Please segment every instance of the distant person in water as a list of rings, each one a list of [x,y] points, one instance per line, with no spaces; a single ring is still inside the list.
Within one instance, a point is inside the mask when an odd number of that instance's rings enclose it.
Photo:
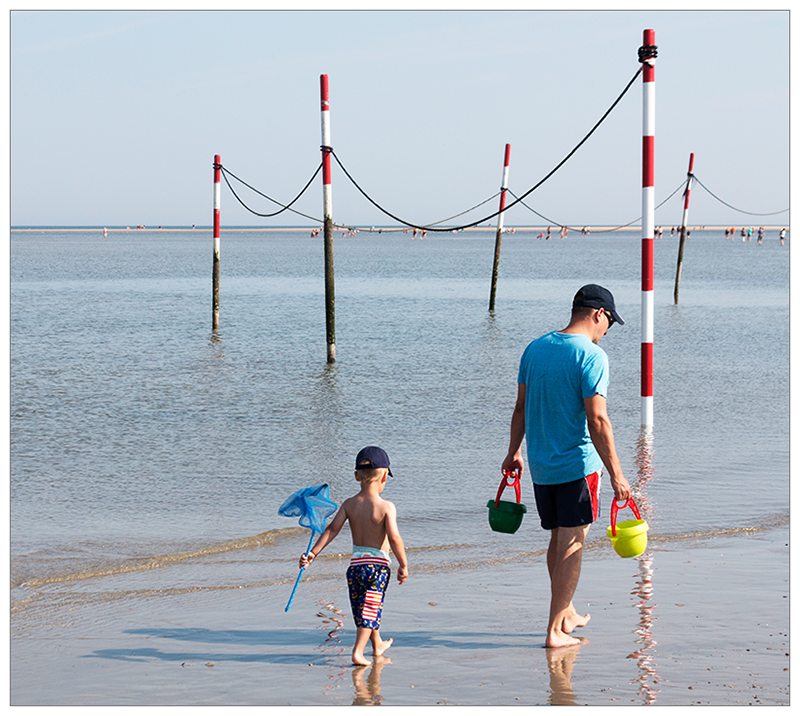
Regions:
[[[527,454],[541,526],[550,532],[547,563],[551,586],[550,612],[545,647],[559,647],[580,644],[570,633],[588,623],[590,614],[579,615],[572,601],[580,577],[582,548],[590,526],[598,518],[600,486],[603,468],[607,469],[616,500],[627,500],[630,496],[630,486],[623,474],[615,447],[612,427],[607,411],[608,357],[598,344],[612,324],[624,322],[616,311],[612,294],[601,286],[590,284],[581,288],[574,296],[570,321],[566,328],[543,335],[529,344],[522,355],[518,376],[518,394],[512,417],[508,453],[501,466],[504,472],[523,473],[522,440],[526,440]]]
[[[363,654],[367,642],[371,640],[374,656],[381,656],[392,644],[392,639],[382,640],[380,629],[384,596],[391,576],[389,547],[398,561],[398,581],[402,585],[408,577],[408,565],[403,541],[397,526],[396,509],[393,503],[383,499],[380,495],[386,485],[387,475],[391,476],[389,458],[384,450],[375,446],[367,446],[357,454],[355,466],[355,478],[360,484],[360,491],[356,495],[345,500],[329,526],[324,531],[307,554],[301,555],[300,566],[304,567],[312,563],[317,555],[337,536],[345,522],[349,522],[353,543],[351,561],[347,571],[347,579],[352,611],[356,627],[356,638],[352,653],[352,662],[357,665],[367,665],[371,663]]]

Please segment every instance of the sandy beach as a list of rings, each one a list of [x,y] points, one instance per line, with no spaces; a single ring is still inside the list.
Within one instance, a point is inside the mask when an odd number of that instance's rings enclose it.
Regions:
[[[349,657],[354,633],[343,579],[304,579],[288,614],[284,610],[293,579],[278,585],[246,586],[137,594],[100,579],[76,595],[66,608],[11,630],[11,705],[438,705],[598,705],[789,704],[789,636],[788,525],[761,530],[677,539],[652,539],[643,558],[617,558],[596,527],[575,602],[592,615],[581,646],[557,650],[543,649],[548,590],[541,554],[518,564],[486,564],[470,569],[446,566],[414,571],[406,584],[391,583],[381,632],[395,643],[369,667],[351,667]]]
[[[134,227],[109,227],[105,230],[110,234],[115,233],[171,233],[175,232],[212,233],[212,226],[190,227],[146,227],[139,228]],[[275,233],[308,234],[317,227],[227,227],[223,226],[220,233]],[[57,232],[102,233],[104,228],[92,227],[85,228],[77,227],[61,228],[39,227],[12,227],[11,232],[28,233],[50,233]],[[551,228],[551,240],[559,240],[558,231],[559,227],[555,225],[545,226],[526,226],[506,227],[503,233],[518,232],[526,233],[535,232],[545,232]],[[413,231],[406,227],[356,227],[358,233],[368,236],[378,233],[389,235]],[[698,226],[686,227],[691,231],[715,231],[724,232],[727,227],[723,225],[715,226]],[[496,226],[467,227],[461,231],[476,232],[496,231]],[[611,230],[611,227],[596,226],[587,226],[588,232],[600,235]],[[641,226],[633,226],[615,227],[614,231],[632,232],[641,232]],[[783,226],[764,226],[766,231],[779,231]],[[350,225],[338,225],[334,226],[336,232],[347,230]],[[580,233],[579,228],[571,229],[572,233]]]

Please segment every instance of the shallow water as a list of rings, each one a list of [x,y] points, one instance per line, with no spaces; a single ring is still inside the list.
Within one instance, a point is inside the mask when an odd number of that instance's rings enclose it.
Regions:
[[[540,551],[546,538],[538,528],[530,485],[524,480],[522,500],[531,510],[514,538],[488,530],[486,503],[496,492],[507,444],[519,356],[530,339],[566,324],[572,295],[583,283],[596,282],[611,288],[627,325],[613,327],[602,343],[612,364],[609,409],[624,470],[634,485],[653,540],[678,540],[789,521],[789,248],[768,232],[764,245],[724,240],[721,232],[694,232],[687,245],[678,307],[671,300],[678,239],[656,241],[654,428],[651,442],[641,440],[639,387],[640,239],[634,231],[546,241],[524,232],[504,236],[496,312],[487,312],[494,239],[492,231],[430,237],[422,242],[403,234],[335,239],[337,363],[326,366],[322,242],[297,233],[223,233],[220,331],[211,333],[211,239],[208,232],[152,233],[11,232],[11,606],[18,626],[37,613],[35,605],[57,610],[80,593],[189,588],[293,582],[296,555],[307,534],[276,510],[298,488],[327,481],[337,503],[354,491],[353,456],[367,443],[387,449],[395,476],[383,494],[398,507],[400,528],[416,568],[479,564]],[[600,523],[607,523],[611,491],[606,483]],[[345,534],[330,549],[332,555],[349,551]],[[602,529],[591,537],[596,548],[608,549]],[[340,573],[340,560],[330,557],[329,573]]]

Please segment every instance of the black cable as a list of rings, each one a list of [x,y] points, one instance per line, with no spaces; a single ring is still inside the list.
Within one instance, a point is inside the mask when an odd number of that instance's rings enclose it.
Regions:
[[[718,197],[700,182],[694,174],[693,176],[696,182],[713,197],[726,206],[739,212],[742,213],[755,216],[771,216],[789,211],[789,208],[777,212],[761,213],[750,212],[739,209],[727,203]]]
[[[499,196],[502,190],[501,190],[474,206],[460,213],[433,223],[429,226],[434,226],[462,215],[468,213],[473,210],[492,200]],[[368,233],[389,233],[402,231],[406,231],[406,229],[395,228],[383,228],[378,230],[363,228],[364,227],[357,229],[360,231],[364,231]],[[358,227],[345,227],[351,229]],[[447,229],[447,231],[453,231],[453,229]],[[416,226],[412,228],[421,228]]]
[[[436,228],[436,225],[469,212],[495,198],[497,194],[458,214],[427,225],[408,222],[392,214],[377,203],[363,190],[349,173],[331,147],[324,147],[335,159],[345,174],[366,199],[386,215],[411,228],[419,228],[436,232],[453,232],[474,226],[491,219],[508,210],[542,185],[572,157],[605,120],[628,91],[642,71],[641,65],[620,95],[581,141],[541,180],[508,206],[472,223],[456,227]],[[221,169],[227,185],[240,204],[251,213],[260,217],[274,217],[287,210],[316,222],[323,223],[318,219],[290,208],[306,191],[322,167],[322,162],[302,191],[287,206],[256,189],[222,166],[215,163],[213,167]],[[282,207],[279,211],[268,214],[259,213],[249,207],[237,194],[228,180],[228,174],[248,188],[263,197]]]
[[[430,226],[434,226],[440,224],[467,213],[485,204],[499,196],[501,194],[502,190],[497,192],[483,201],[476,205],[464,211],[452,216],[430,224]],[[452,231],[452,228],[447,230]]]
[[[244,208],[254,215],[267,218],[276,216],[287,210],[319,223],[323,223],[321,221],[291,208],[294,203],[299,200],[307,190],[322,168],[322,163],[320,163],[315,172],[301,191],[289,204],[285,205],[256,189],[225,168],[224,166],[215,164],[215,168],[220,168],[227,185],[234,196]],[[244,201],[240,198],[231,185],[228,179],[229,175],[255,193],[282,207],[278,212],[264,214],[257,212],[246,205]]]
[[[567,226],[551,220],[541,214],[528,205],[523,201],[519,200],[522,205],[541,218],[560,228],[566,228],[575,231],[580,231],[580,228]],[[605,233],[612,232],[631,225],[641,220],[641,216],[632,221],[622,225],[613,228],[603,229],[594,229],[591,233]],[[674,191],[665,199],[654,208],[654,211],[660,208],[676,194],[686,183],[682,181]],[[514,193],[509,190],[509,193],[516,197]]]
[[[583,139],[541,180],[510,205],[504,208],[503,212],[508,210],[542,185],[572,157],[578,149],[582,146],[604,121],[628,91],[643,70],[641,65],[623,91]],[[396,216],[381,206],[368,195],[358,184],[348,172],[334,151],[330,148],[330,151],[345,174],[366,199],[382,212],[400,223],[412,228],[421,228],[427,230],[439,232],[450,232],[457,231],[474,226],[498,216],[501,212],[499,210],[488,216],[466,225],[446,228],[435,228],[435,224],[423,225],[406,221]]]

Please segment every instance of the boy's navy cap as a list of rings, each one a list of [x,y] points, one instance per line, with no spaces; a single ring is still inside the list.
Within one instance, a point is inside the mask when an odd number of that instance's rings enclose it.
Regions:
[[[356,458],[356,469],[385,468],[389,469],[388,474],[392,476],[388,454],[382,448],[375,446],[367,446],[360,451]]]
[[[583,295],[581,300],[576,294],[572,307],[587,307],[607,310],[614,318],[617,323],[624,326],[624,321],[616,311],[614,299],[610,291],[601,286],[594,284],[589,284],[582,287],[578,293]]]

